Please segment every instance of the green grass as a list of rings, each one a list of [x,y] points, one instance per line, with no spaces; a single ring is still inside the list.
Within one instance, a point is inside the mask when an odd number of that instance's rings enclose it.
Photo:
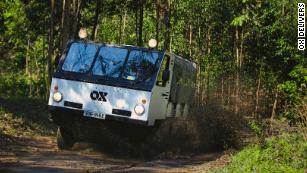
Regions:
[[[213,172],[236,173],[247,173],[251,172],[256,173],[304,173],[307,169],[307,143],[303,136],[298,133],[283,133],[285,134],[276,137],[272,137],[267,139],[264,146],[256,145],[251,145],[246,147],[242,150],[233,156],[230,163],[223,168],[218,169]]]
[[[44,135],[50,135],[54,134],[55,127],[50,120],[46,106],[47,102],[42,99],[38,98],[14,97],[8,98],[0,98],[0,134],[8,136],[14,136],[12,137],[23,136],[32,136],[37,134]]]

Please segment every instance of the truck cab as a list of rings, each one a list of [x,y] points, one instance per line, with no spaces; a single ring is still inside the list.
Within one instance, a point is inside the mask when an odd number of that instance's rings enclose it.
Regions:
[[[115,121],[124,124],[147,127],[154,126],[156,122],[171,117],[187,116],[189,111],[195,88],[196,70],[196,64],[173,54],[164,51],[160,51],[153,48],[146,48],[124,45],[113,45],[101,43],[97,43],[84,40],[74,40],[69,42],[60,60],[52,79],[48,104],[52,119],[59,126],[58,133],[58,146],[63,149],[66,146],[71,146],[70,137],[75,130],[73,124],[77,122],[79,125],[88,120],[107,123]]]

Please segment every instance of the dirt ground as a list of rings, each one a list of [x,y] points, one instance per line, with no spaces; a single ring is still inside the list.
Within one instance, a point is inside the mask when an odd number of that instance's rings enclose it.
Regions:
[[[15,172],[22,173],[35,173],[50,172],[54,173],[87,172],[105,172],[109,173],[114,172],[142,172],[144,173],[167,172],[181,173],[186,172],[206,172],[211,169],[221,166],[228,162],[229,158],[229,154],[221,152],[204,154],[195,156],[177,156],[171,159],[161,159],[144,160],[129,158],[119,158],[105,154],[100,150],[95,149],[94,145],[83,143],[76,143],[71,151],[62,151],[57,149],[55,137],[49,136],[34,136],[36,137],[19,138],[11,139],[4,141],[0,141],[0,173],[11,173]]]

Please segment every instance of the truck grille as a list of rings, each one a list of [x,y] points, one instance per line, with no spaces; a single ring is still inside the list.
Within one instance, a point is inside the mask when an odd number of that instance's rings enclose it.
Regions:
[[[73,102],[65,101],[64,102],[64,106],[69,107],[80,109],[82,109],[83,105],[83,104]]]

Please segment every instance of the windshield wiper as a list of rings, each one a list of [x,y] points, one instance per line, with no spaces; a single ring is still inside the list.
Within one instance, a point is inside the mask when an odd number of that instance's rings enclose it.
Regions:
[[[98,76],[100,77],[96,79],[99,81],[109,81],[108,77],[106,76]]]
[[[141,80],[135,80],[137,81],[133,81],[132,84],[134,86],[145,81]]]

